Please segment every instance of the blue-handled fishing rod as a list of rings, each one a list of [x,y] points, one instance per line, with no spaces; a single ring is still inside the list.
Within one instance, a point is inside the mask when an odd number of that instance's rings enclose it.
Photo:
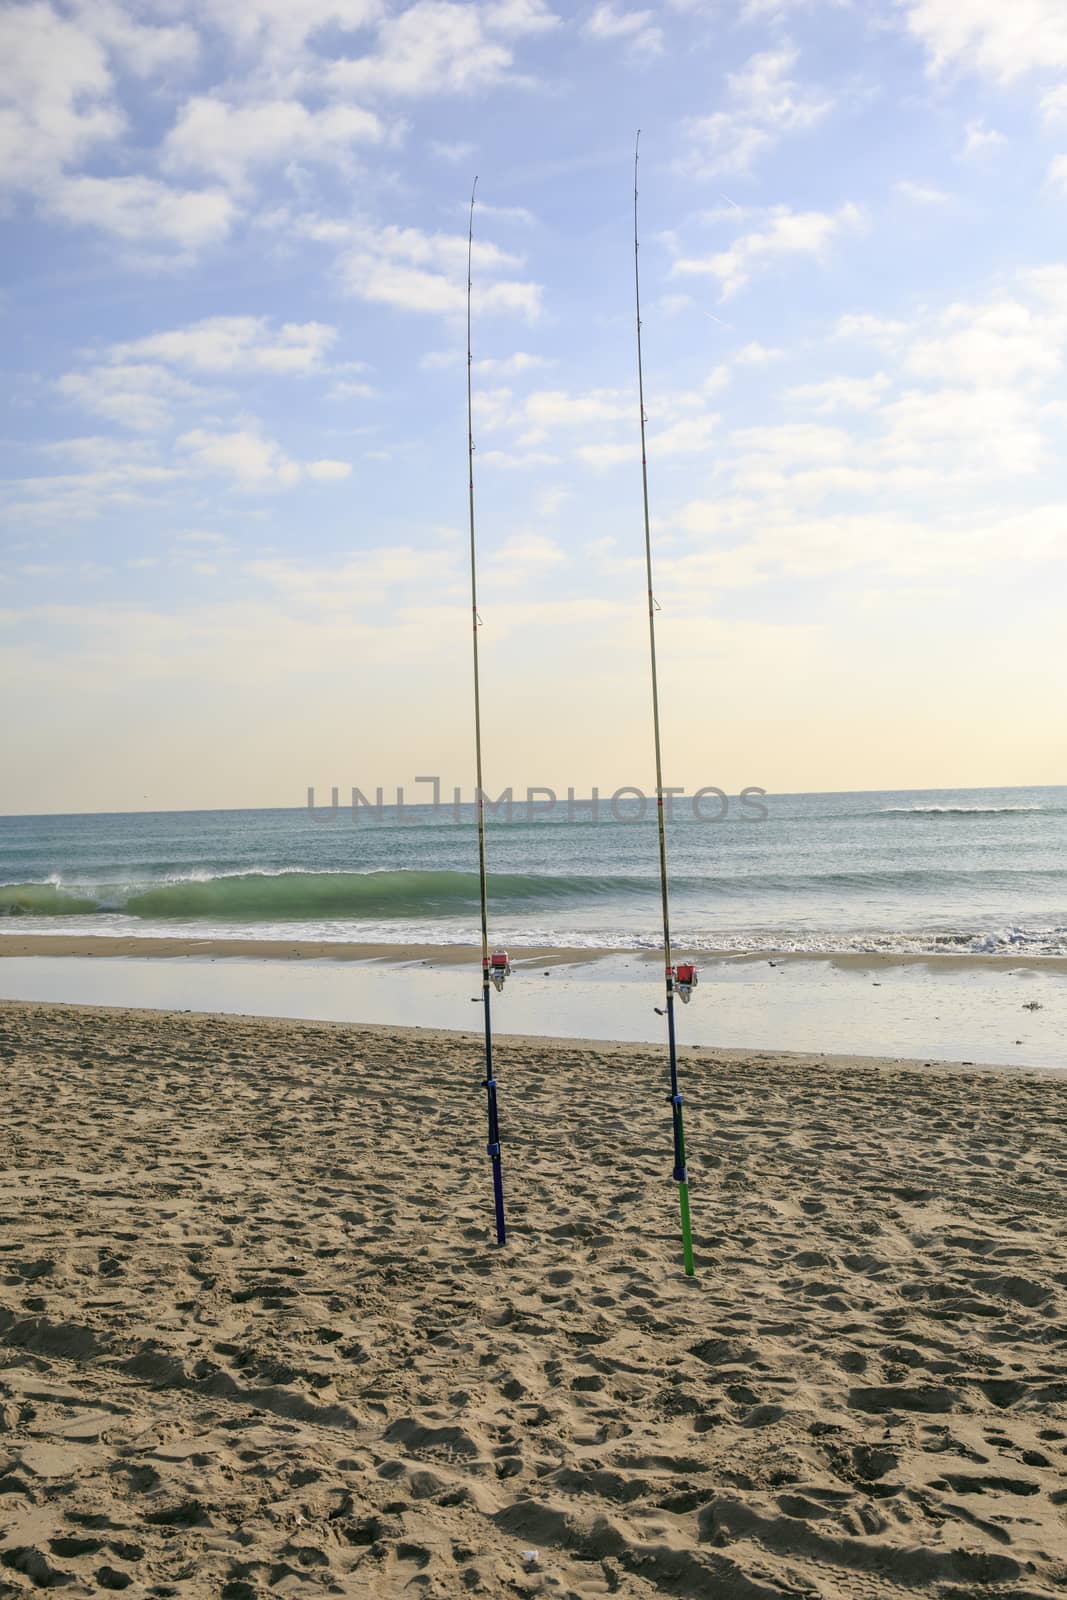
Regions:
[[[673,1178],[678,1187],[685,1275],[695,1276],[682,1102],[678,1073],[674,1005],[676,992],[687,1002],[698,975],[691,964],[673,964],[670,925],[656,646],[655,613],[658,608],[654,597],[646,447],[646,416],[644,402],[638,250],[638,193],[637,180],[640,129],[635,142],[634,181],[634,263],[642,477],[656,781],[659,859],[660,867],[667,1024],[674,1155]]]
[[[484,1018],[485,1075],[483,1082],[487,1097],[488,1138],[487,1149],[492,1169],[497,1245],[506,1243],[506,1233],[496,1081],[493,1066],[491,999],[491,987],[501,990],[511,968],[505,951],[489,951],[488,928],[484,799],[482,753],[478,632],[480,625],[477,601],[477,579],[473,461],[474,453],[472,407],[472,352],[471,329],[473,222],[477,177],[471,197],[468,247],[467,312],[467,398],[470,544],[476,774],[475,800],[478,840],[482,966],[482,1001]]]

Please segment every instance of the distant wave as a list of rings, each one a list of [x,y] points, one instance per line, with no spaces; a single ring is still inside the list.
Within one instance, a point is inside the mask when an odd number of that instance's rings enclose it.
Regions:
[[[1044,807],[1032,804],[1016,805],[984,806],[960,806],[956,805],[936,806],[896,806],[884,807],[875,815],[912,816],[976,816],[1009,814],[1045,811]]]
[[[477,873],[404,869],[364,872],[311,872],[283,869],[238,873],[198,872],[187,876],[123,884],[66,883],[54,875],[49,881],[0,885],[0,917],[51,918],[120,912],[136,919],[207,919],[242,923],[412,917],[454,917],[472,911],[478,904]],[[701,904],[807,893],[819,895],[858,891],[870,894],[951,895],[953,890],[1013,890],[1062,885],[1067,895],[1067,871],[994,868],[965,871],[905,867],[816,873],[746,873],[676,877],[671,881],[683,904]],[[495,910],[516,912],[555,905],[606,905],[659,895],[658,877],[652,871],[646,875],[588,875],[489,874],[489,898]]]

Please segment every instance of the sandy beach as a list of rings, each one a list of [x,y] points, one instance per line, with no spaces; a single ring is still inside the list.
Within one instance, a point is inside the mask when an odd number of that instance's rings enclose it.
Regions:
[[[477,1039],[462,1034],[8,1003],[0,1007],[4,1092],[0,1115],[0,1596],[63,1585],[65,1592],[194,1597],[472,1595],[820,1597],[1054,1598],[1067,1582],[1067,1273],[1064,1260],[1067,1123],[1062,1076],[746,1052],[684,1052],[698,1280],[680,1274],[661,1051],[638,1047],[502,1039],[498,1058],[512,1243],[493,1248]]]

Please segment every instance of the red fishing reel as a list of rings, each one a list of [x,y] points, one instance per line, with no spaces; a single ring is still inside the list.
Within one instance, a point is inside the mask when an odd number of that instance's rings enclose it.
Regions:
[[[671,970],[675,990],[682,1002],[688,1004],[691,998],[692,990],[698,985],[698,971],[692,963],[678,963]]]
[[[503,950],[496,950],[488,957],[488,974],[498,993],[502,991],[505,981],[511,974],[511,967],[508,953]]]

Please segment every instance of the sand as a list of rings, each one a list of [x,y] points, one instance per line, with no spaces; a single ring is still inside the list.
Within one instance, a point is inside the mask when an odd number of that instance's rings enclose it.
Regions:
[[[62,1585],[66,1595],[251,1596],[692,1596],[707,1600],[868,1600],[925,1593],[943,1600],[1053,1600],[1067,1585],[1067,1084],[1057,1075],[687,1049],[684,1064],[699,1279],[681,1275],[660,1050],[502,1039],[498,1059],[512,1244],[493,1248],[478,1040],[458,1034],[7,1003],[0,1009],[0,1596]]]

